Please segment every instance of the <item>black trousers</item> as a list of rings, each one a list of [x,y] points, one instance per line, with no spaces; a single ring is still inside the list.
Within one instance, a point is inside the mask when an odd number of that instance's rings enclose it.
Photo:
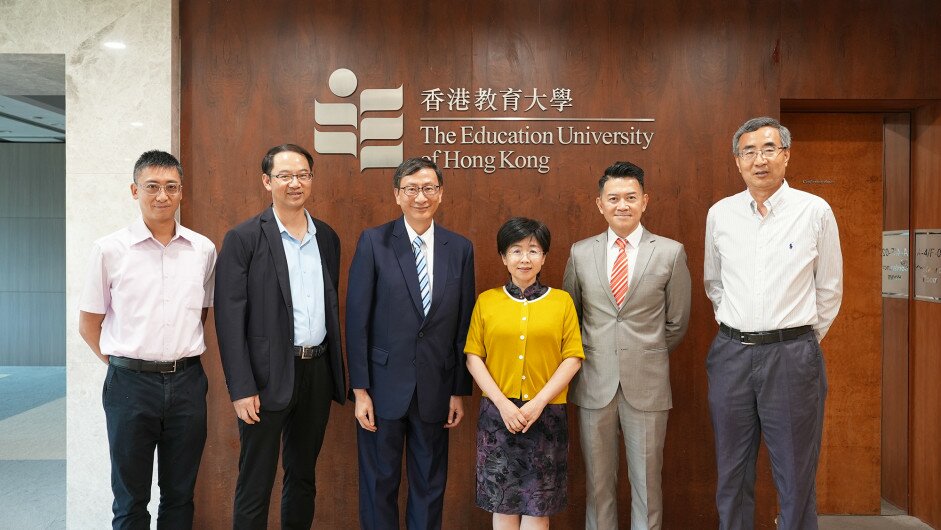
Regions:
[[[198,469],[206,438],[206,397],[208,382],[201,364],[195,363],[176,373],[165,374],[137,372],[109,365],[103,390],[103,398],[112,467],[111,482],[114,496],[112,525],[114,529],[150,529],[150,515],[146,509],[151,496],[154,451],[157,450],[160,499],[157,517],[157,529],[192,529],[194,508],[193,495]]]
[[[267,529],[269,501],[277,469],[279,451],[283,446],[282,465],[284,471],[281,504],[281,529],[310,529],[313,520],[315,504],[315,466],[323,441],[332,399],[333,379],[327,354],[315,359],[295,359],[295,374],[293,394],[287,409],[275,411],[265,409],[265,404],[261,403],[260,422],[250,425],[238,419],[241,447],[232,528],[239,529]]]

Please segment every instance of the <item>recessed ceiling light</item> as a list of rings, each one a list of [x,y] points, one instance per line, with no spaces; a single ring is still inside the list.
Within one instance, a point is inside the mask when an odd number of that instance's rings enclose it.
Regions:
[[[131,122],[130,125],[134,127],[142,127],[144,124],[141,122]]]
[[[103,43],[103,46],[110,49],[124,49],[126,48],[126,44],[122,42],[118,41],[108,41]]]

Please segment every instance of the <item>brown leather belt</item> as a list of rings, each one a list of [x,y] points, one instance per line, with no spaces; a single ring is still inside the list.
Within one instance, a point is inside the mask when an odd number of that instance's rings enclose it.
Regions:
[[[780,342],[794,339],[814,330],[811,325],[767,331],[751,332],[743,332],[728,326],[724,324],[720,324],[720,331],[728,337],[745,345],[762,345]]]

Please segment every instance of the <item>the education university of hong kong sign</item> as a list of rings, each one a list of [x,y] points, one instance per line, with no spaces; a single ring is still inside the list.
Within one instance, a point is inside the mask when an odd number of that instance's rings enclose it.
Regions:
[[[489,175],[498,170],[533,170],[545,175],[552,167],[552,154],[555,146],[618,145],[645,150],[651,146],[655,133],[644,126],[656,121],[651,118],[573,116],[577,104],[571,89],[478,88],[472,92],[465,87],[436,87],[420,91],[419,96],[424,115],[420,117],[420,138],[427,151],[424,155],[444,169],[478,169]],[[363,118],[359,123],[359,140],[353,132],[331,132],[315,129],[315,149],[318,153],[349,154],[356,156],[359,147],[360,171],[373,167],[396,167],[403,159],[403,144],[358,147],[367,140],[397,140],[402,138],[404,123],[402,114],[392,118]],[[403,107],[403,86],[396,89],[366,89],[361,92],[359,111],[353,103],[323,103],[315,100],[315,120],[318,125],[349,125],[356,127],[360,115],[369,111],[397,111]],[[356,75],[348,69],[338,69],[330,76],[329,85],[334,95],[347,98],[356,91]],[[493,146],[492,151],[480,153],[479,146]]]
[[[314,132],[314,147],[316,152],[324,154],[349,154],[360,158],[360,171],[373,167],[381,168],[398,166],[403,160],[403,142],[391,146],[385,145],[368,145],[360,147],[361,144],[370,140],[397,140],[403,137],[403,114],[393,118],[383,117],[368,117],[360,119],[360,115],[373,111],[397,111],[403,107],[403,90],[400,86],[392,89],[365,89],[361,92],[359,109],[354,103],[325,103],[315,100],[315,123],[322,126],[352,126],[358,129],[359,139],[355,132],[322,131],[316,128]],[[358,82],[355,74],[347,69],[338,69],[331,74],[328,83],[332,93],[341,98],[350,97],[356,90]]]

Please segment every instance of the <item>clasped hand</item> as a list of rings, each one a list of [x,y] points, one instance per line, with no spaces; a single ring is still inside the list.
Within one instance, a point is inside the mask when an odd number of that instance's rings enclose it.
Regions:
[[[508,431],[514,434],[527,432],[535,423],[541,415],[545,405],[539,401],[533,400],[524,403],[521,407],[517,407],[513,402],[508,399],[504,399],[498,406],[501,416]]]

